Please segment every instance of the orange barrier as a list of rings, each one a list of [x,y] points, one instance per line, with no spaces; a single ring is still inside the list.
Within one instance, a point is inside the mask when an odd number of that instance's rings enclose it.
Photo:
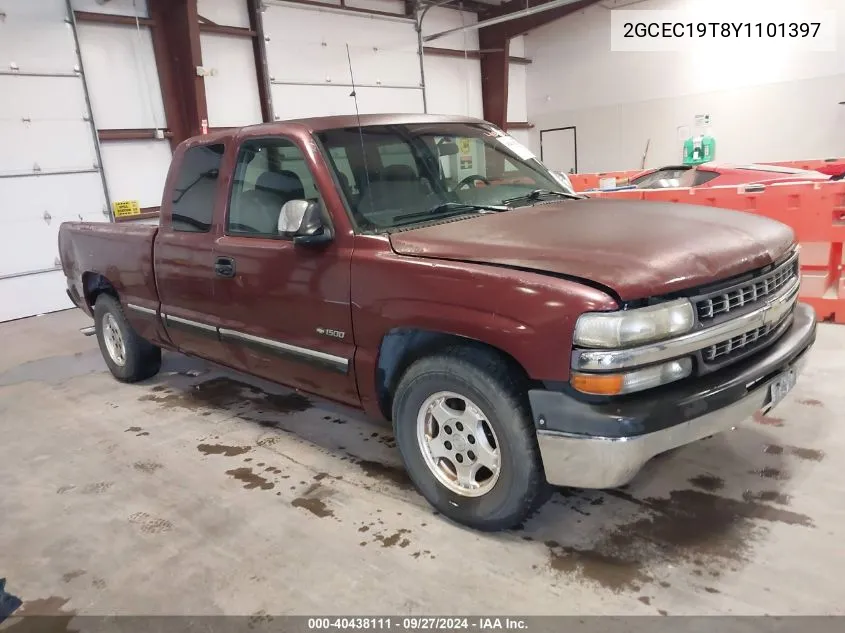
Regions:
[[[588,193],[589,197],[625,199],[638,199],[702,205],[754,213],[785,223],[792,228],[801,247],[801,299],[814,307],[820,319],[845,324],[845,249],[845,181],[813,183],[786,183],[771,185],[761,190],[746,191],[744,187],[683,188],[650,190],[598,191]],[[636,213],[636,207],[632,207],[631,212]]]
[[[593,189],[598,189],[602,180],[612,178],[616,181],[615,186],[622,186],[628,183],[630,178],[642,172],[644,170],[634,170],[630,171],[606,172],[582,174],[569,174],[570,180],[576,192],[586,191]]]
[[[598,189],[602,179],[616,178],[616,186],[624,186],[632,178],[646,170],[634,170],[576,174],[569,175],[575,191],[581,192],[593,189]],[[788,167],[797,169],[814,170],[821,170],[825,173],[832,168],[838,171],[840,167],[845,170],[845,158],[832,158],[830,159],[816,159],[810,160],[763,162],[758,164]]]

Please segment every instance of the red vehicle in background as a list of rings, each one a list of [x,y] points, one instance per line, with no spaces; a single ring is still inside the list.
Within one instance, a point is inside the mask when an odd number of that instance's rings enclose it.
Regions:
[[[808,181],[829,181],[843,170],[842,165],[838,165],[834,173],[823,173],[819,171],[797,169],[783,166],[762,164],[736,165],[708,163],[696,166],[676,165],[645,171],[631,178],[628,184],[640,189],[649,189],[683,187],[705,187],[756,184],[766,185],[785,182]]]

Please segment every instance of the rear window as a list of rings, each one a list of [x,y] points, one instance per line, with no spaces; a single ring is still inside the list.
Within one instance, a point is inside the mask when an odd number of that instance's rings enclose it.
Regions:
[[[216,189],[224,148],[224,144],[213,144],[192,147],[185,152],[172,199],[172,226],[174,231],[197,232],[208,232],[211,226]]]

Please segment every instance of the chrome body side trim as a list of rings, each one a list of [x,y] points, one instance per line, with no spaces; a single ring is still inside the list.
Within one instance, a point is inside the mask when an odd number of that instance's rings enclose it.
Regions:
[[[219,328],[219,333],[222,338],[227,338],[263,347],[284,355],[294,356],[304,360],[317,363],[343,373],[348,372],[349,360],[345,358],[322,352],[285,343],[278,341],[224,328]]]
[[[162,313],[162,317],[165,321],[166,325],[172,323],[201,330],[205,332],[214,334],[216,336],[218,332],[218,328],[207,324],[191,320]]]
[[[146,307],[131,303],[127,303],[126,307],[130,309],[141,313],[155,316],[157,313],[157,311]]]
[[[271,339],[260,337],[235,330],[222,328],[191,320],[162,313],[162,318],[166,325],[175,325],[195,329],[220,339],[226,339],[254,346],[309,363],[342,373],[347,373],[349,368],[349,360],[346,358],[307,348],[297,346]]]
[[[624,369],[660,362],[693,353],[701,349],[742,334],[749,330],[767,325],[774,325],[781,321],[794,306],[797,300],[800,281],[796,278],[791,284],[764,305],[746,314],[721,324],[696,331],[675,338],[633,348],[612,350],[577,349],[572,352],[572,368],[576,370],[601,371]]]

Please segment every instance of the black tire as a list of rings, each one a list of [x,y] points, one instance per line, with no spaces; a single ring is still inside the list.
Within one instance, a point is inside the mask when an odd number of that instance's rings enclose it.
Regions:
[[[94,308],[95,329],[101,353],[112,375],[121,382],[132,383],[147,379],[158,373],[161,365],[161,349],[140,337],[128,322],[119,301],[111,295],[101,294],[96,300]],[[110,314],[114,319],[122,337],[125,351],[125,361],[122,365],[118,363],[111,357],[104,339],[104,319]]]
[[[393,403],[393,423],[396,440],[410,477],[422,495],[442,514],[457,522],[481,531],[495,531],[512,528],[520,524],[548,498],[549,487],[546,482],[526,395],[526,385],[505,359],[491,350],[467,346],[456,346],[418,361],[409,367],[398,384]],[[427,465],[417,438],[417,414],[428,397],[440,391],[449,391],[467,397],[480,408],[496,435],[500,454],[500,476],[489,492],[478,497],[468,497],[452,491],[439,481]]]

